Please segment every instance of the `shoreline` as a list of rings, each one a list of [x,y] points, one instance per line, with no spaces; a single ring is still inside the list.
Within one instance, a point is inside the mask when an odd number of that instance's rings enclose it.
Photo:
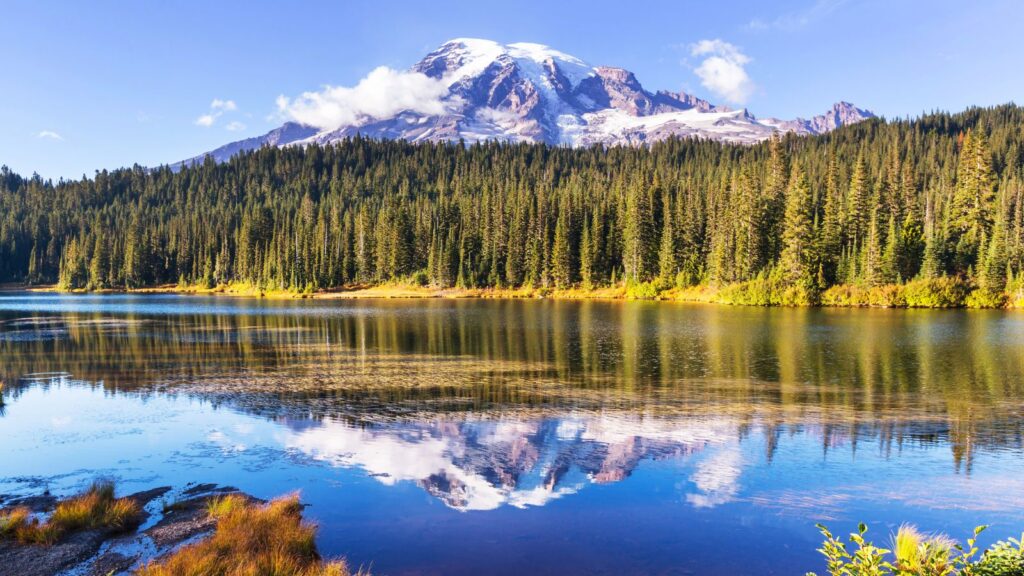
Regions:
[[[850,285],[836,285],[823,292],[822,302],[775,303],[738,301],[729,294],[743,284],[732,284],[720,287],[706,285],[660,290],[635,291],[623,285],[587,289],[578,287],[565,289],[520,287],[516,288],[443,288],[406,284],[358,285],[304,292],[282,289],[265,289],[245,283],[231,283],[209,288],[197,285],[184,286],[172,284],[132,289],[115,288],[96,290],[63,290],[55,285],[0,285],[0,292],[25,292],[71,294],[160,294],[222,296],[279,300],[313,299],[324,300],[397,299],[415,300],[438,299],[523,300],[532,299],[622,301],[652,301],[735,306],[807,308],[887,308],[910,309],[999,309],[1010,310],[1024,308],[1024,294],[1002,293],[1002,305],[973,300],[966,292],[960,298],[922,305],[910,304],[899,300],[899,292],[908,288],[910,284],[885,285],[869,289]]]
[[[59,573],[69,573],[97,576],[133,573],[150,562],[167,557],[189,543],[206,538],[214,531],[216,521],[206,513],[210,500],[228,495],[237,495],[253,502],[261,501],[233,487],[191,482],[182,487],[162,486],[123,496],[135,502],[139,509],[137,524],[123,528],[85,527],[68,532],[49,544],[25,543],[9,538],[0,538],[0,565],[13,569],[23,576],[42,576]],[[22,507],[41,517],[52,515],[60,499],[47,492],[18,496],[0,496],[0,512]]]

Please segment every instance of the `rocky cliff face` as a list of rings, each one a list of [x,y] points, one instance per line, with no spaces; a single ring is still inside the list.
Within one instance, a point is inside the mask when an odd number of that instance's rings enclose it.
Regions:
[[[289,122],[265,135],[228,144],[209,153],[218,162],[239,152],[265,146],[332,142],[359,134],[375,138],[423,141],[463,140],[469,142],[489,140],[540,142],[572,146],[645,144],[673,136],[705,138],[737,143],[760,142],[778,131],[817,134],[873,117],[872,113],[841,101],[823,115],[794,120],[758,119],[745,110],[731,110],[688,94],[665,91],[649,92],[628,69],[589,65],[578,58],[539,44],[521,43],[502,45],[488,40],[458,39],[446,42],[411,68],[411,72],[442,82],[447,87],[443,113],[430,115],[407,110],[384,118],[366,118],[342,126],[314,127]]]

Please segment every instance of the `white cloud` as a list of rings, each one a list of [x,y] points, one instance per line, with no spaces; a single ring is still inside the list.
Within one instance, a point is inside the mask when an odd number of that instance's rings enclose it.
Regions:
[[[770,21],[759,19],[751,20],[746,26],[752,30],[763,30],[776,29],[790,31],[803,28],[829,15],[838,8],[845,4],[849,0],[819,0],[805,9],[799,11],[783,14]]]
[[[225,127],[229,131],[241,131],[246,129],[246,125],[239,121],[232,121]]]
[[[686,495],[687,502],[698,508],[712,508],[734,500],[740,488],[739,481],[742,474],[743,464],[743,456],[738,446],[734,444],[724,447],[698,463],[694,472],[690,477],[698,491]]]
[[[223,100],[215,98],[211,103],[210,107],[212,110],[233,111],[237,109],[236,103],[232,100]]]
[[[411,111],[424,114],[443,114],[447,108],[444,98],[449,92],[447,82],[431,78],[419,72],[401,72],[383,66],[375,69],[354,87],[325,86],[321,91],[307,92],[293,99],[281,95],[276,100],[277,112],[285,118],[324,129],[330,129],[345,125],[359,125],[375,119],[385,118],[403,111]]]
[[[754,84],[744,68],[751,60],[734,45],[721,39],[705,40],[692,44],[690,52],[692,56],[704,58],[694,71],[704,87],[718,95],[736,104],[744,104],[754,91]]]
[[[215,98],[211,102],[209,112],[198,117],[194,123],[199,126],[206,127],[210,127],[214,125],[218,119],[226,113],[236,111],[237,107],[236,103],[231,99],[226,100]],[[228,127],[229,130],[235,130],[240,128],[231,128],[231,126],[239,123],[232,122]]]
[[[59,141],[63,141],[64,139],[60,134],[54,131],[48,130],[44,130],[39,132],[36,136],[37,138],[54,140]]]

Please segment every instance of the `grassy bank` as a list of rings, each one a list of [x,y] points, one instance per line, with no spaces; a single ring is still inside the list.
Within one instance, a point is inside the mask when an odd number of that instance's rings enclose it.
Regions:
[[[115,498],[113,485],[109,483],[95,483],[86,492],[59,502],[53,512],[44,522],[33,516],[31,510],[25,507],[17,507],[0,513],[0,539],[12,539],[24,544],[38,544],[51,545],[67,535],[78,531],[92,529],[105,529],[117,532],[134,528],[141,518],[141,511],[137,502],[128,498]]]
[[[590,288],[579,287],[563,288],[536,287],[494,288],[433,287],[414,283],[397,282],[377,285],[357,285],[321,290],[298,290],[262,287],[245,283],[229,283],[210,287],[199,285],[166,285],[127,290],[104,290],[91,293],[115,293],[224,295],[273,299],[437,299],[539,299],[656,300],[716,304],[756,306],[791,306],[915,308],[1024,308],[1024,289],[989,291],[981,289],[970,281],[959,277],[944,277],[914,280],[906,283],[871,286],[844,284],[820,290],[785,285],[767,275],[745,282],[722,285],[670,286],[657,281]],[[29,288],[35,291],[60,291],[56,286]],[[86,291],[74,290],[67,292],[82,293]]]
[[[196,543],[184,546],[163,559],[151,563],[136,571],[136,576],[150,576],[229,575],[242,574],[288,576],[347,576],[351,573],[342,561],[327,562],[320,558],[315,543],[316,526],[302,519],[302,508],[297,495],[283,497],[264,504],[255,503],[240,495],[233,494],[209,501],[208,512],[217,522],[213,535]]]

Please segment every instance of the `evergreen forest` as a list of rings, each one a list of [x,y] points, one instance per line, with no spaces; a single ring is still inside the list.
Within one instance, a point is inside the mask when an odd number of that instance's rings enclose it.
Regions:
[[[397,282],[440,287],[579,290],[618,286],[634,297],[713,294],[716,301],[751,304],[865,304],[925,306],[1000,306],[1014,304],[1024,282],[1024,108],[1006,105],[902,120],[870,120],[819,136],[785,136],[751,146],[674,138],[645,146],[577,149],[525,143],[413,143],[355,138],[333,145],[258,149],[219,164],[211,160],[178,169],[136,167],[102,172],[75,181],[51,181],[0,170],[0,283],[56,284],[63,289],[130,289],[167,284],[212,286],[237,283],[273,290],[304,292]]]

